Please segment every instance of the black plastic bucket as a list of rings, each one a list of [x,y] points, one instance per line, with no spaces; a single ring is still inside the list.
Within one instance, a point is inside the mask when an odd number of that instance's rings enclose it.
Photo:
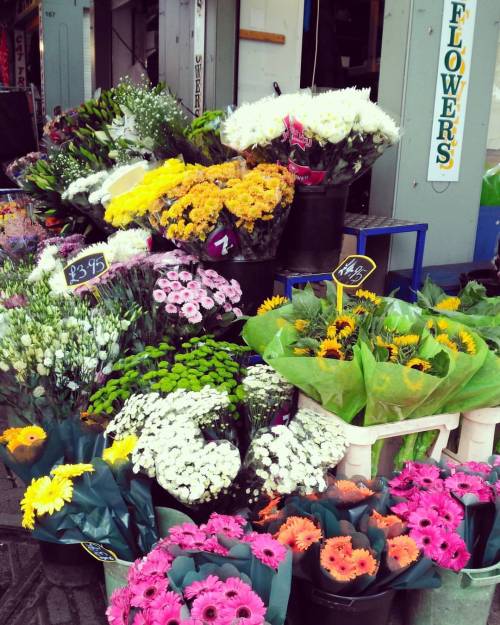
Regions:
[[[395,594],[395,590],[389,590],[378,594],[352,597],[339,596],[313,587],[306,583],[303,605],[302,623],[306,623],[326,625],[388,625]]]
[[[280,245],[278,257],[280,266],[286,270],[304,273],[324,273],[333,271],[338,264],[342,244],[345,213],[349,189],[348,185],[330,186],[321,185],[315,186],[300,185],[296,187],[294,200]]]
[[[203,263],[204,267],[209,267],[213,269],[228,280],[234,279],[238,281],[242,290],[242,297],[239,303],[234,305],[241,309],[245,315],[255,315],[258,308],[266,298],[272,297],[274,289],[274,279],[276,268],[276,263],[275,259],[254,261],[255,260],[239,260],[231,259],[231,260],[208,262]]]

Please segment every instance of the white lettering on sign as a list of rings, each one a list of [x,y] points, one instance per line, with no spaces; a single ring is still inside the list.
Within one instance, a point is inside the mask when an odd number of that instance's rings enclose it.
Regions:
[[[193,96],[193,111],[196,116],[203,114],[204,104],[204,67],[205,45],[205,26],[206,4],[205,0],[196,0],[195,4],[194,27],[194,40],[193,44],[194,58],[194,73]]]
[[[224,256],[228,254],[230,250],[233,246],[231,242],[230,243],[229,238],[227,234],[225,234],[222,238],[214,242],[214,246],[221,247],[222,247],[221,251],[221,255]]]
[[[345,266],[338,270],[337,275],[341,277],[349,276],[353,282],[359,282],[370,269],[362,266],[358,265],[356,259],[351,259]]]
[[[476,14],[477,0],[443,0],[443,17],[437,77],[433,122],[428,171],[428,181],[442,181],[455,182],[459,180],[461,156],[465,123]]]

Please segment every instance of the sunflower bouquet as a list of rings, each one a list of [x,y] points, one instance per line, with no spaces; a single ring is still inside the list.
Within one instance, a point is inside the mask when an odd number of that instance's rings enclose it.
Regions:
[[[407,589],[439,586],[439,580],[434,572],[431,561],[425,558],[416,542],[409,536],[406,523],[389,509],[390,498],[385,487],[370,482],[332,479],[328,491],[315,497],[291,497],[279,502],[274,501],[275,513],[267,516],[270,521],[257,524],[273,535],[277,540],[291,549],[294,555],[293,574],[302,587],[306,597],[312,592],[329,593],[351,597],[371,595],[390,589]]]
[[[243,331],[243,336],[248,345],[263,356],[264,360],[290,382],[334,413],[350,423],[367,402],[360,355],[361,336],[367,333],[373,321],[374,314],[382,304],[382,300],[373,293],[360,289],[352,297],[346,298],[343,314],[337,313],[335,288],[328,284],[326,299],[317,298],[309,284],[304,290],[295,290],[292,303],[278,296],[263,303],[256,316],[248,320]]]

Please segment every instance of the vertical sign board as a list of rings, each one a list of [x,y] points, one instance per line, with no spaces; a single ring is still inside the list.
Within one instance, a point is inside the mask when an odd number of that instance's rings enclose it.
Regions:
[[[474,31],[476,16],[477,0],[443,0],[443,16],[432,132],[428,171],[428,181],[454,182],[459,181],[461,155],[466,115],[467,101],[474,37]]]
[[[15,79],[16,87],[23,89],[27,88],[27,73],[26,64],[25,41],[24,31],[15,29],[14,34],[15,67]]]
[[[194,43],[193,47],[194,63],[193,111],[197,117],[203,113],[204,101],[204,76],[205,36],[206,8],[206,0],[195,0],[194,31]]]

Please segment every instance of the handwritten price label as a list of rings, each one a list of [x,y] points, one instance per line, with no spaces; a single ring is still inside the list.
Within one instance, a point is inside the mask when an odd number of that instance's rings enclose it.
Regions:
[[[206,254],[211,258],[216,259],[228,258],[232,256],[235,251],[239,248],[239,240],[237,235],[231,228],[220,228],[211,233],[206,242],[205,249]]]
[[[337,309],[340,314],[342,310],[343,288],[357,288],[371,275],[376,268],[376,263],[369,257],[361,255],[350,255],[344,259],[332,274],[333,279],[337,285]]]
[[[65,267],[64,272],[67,285],[71,287],[75,287],[80,286],[106,272],[109,268],[108,263],[103,253],[96,253],[81,258],[75,261],[70,263]]]
[[[82,542],[81,545],[86,551],[96,559],[102,562],[113,562],[118,559],[115,553],[99,544],[100,543],[86,542]]]

